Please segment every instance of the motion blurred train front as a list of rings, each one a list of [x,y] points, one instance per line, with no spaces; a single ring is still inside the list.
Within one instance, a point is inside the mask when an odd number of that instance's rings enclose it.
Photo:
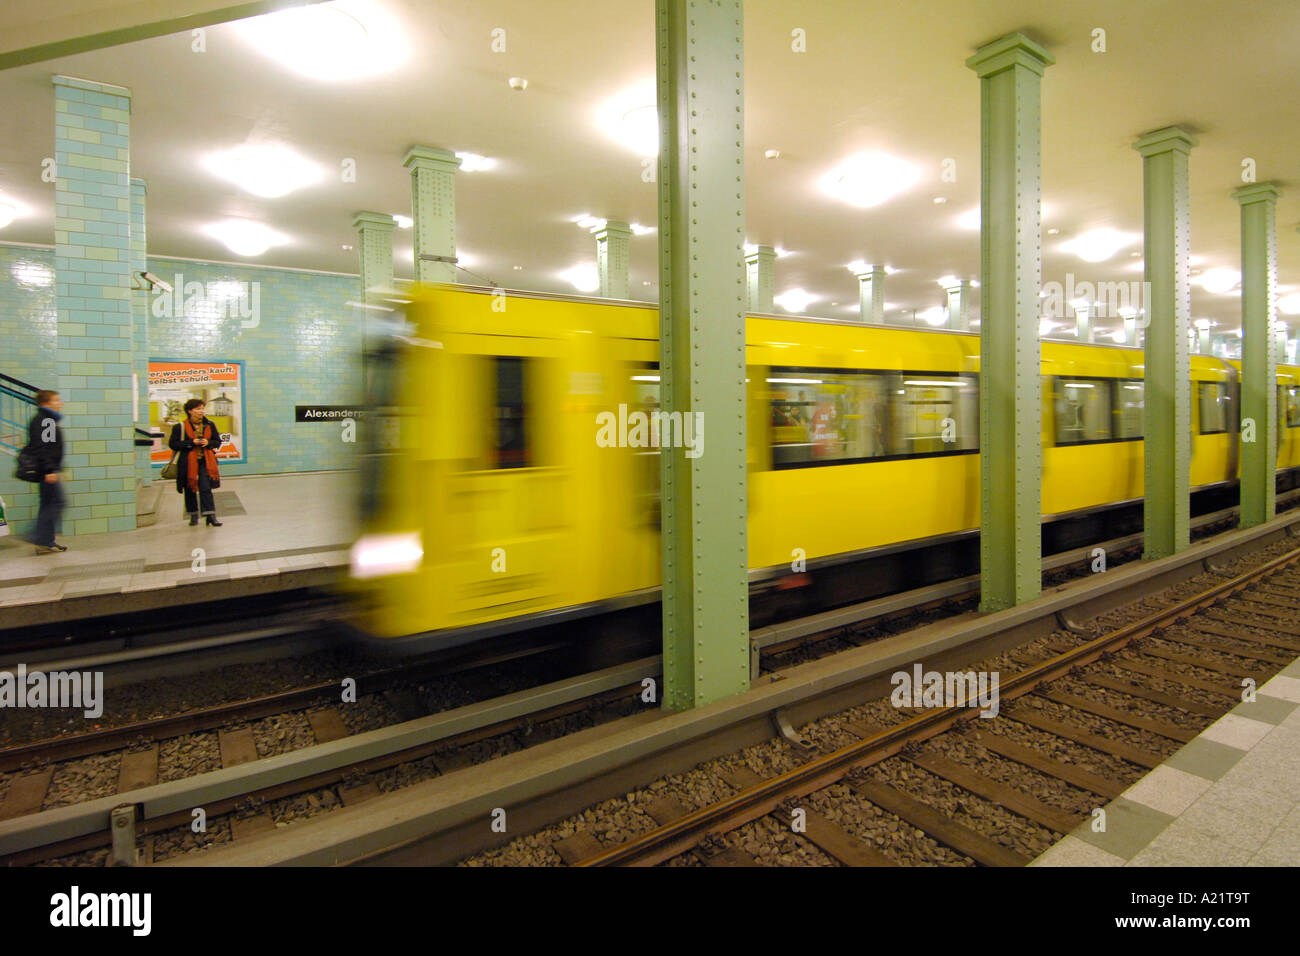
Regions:
[[[484,635],[658,600],[660,448],[634,423],[659,421],[658,314],[654,305],[456,286],[418,288],[387,330],[367,337],[366,385],[373,413],[365,423],[360,537],[352,550],[353,588],[369,596],[362,628],[380,638]],[[751,588],[756,595],[818,580],[838,580],[835,600],[855,599],[891,586],[862,572],[883,555],[924,557],[930,577],[961,572],[934,557],[961,543],[968,561],[979,519],[979,335],[761,315],[747,319],[748,539]],[[1143,486],[1143,353],[1139,349],[1043,341],[1043,522],[1113,531],[1096,517],[1132,512]],[[1232,488],[1237,476],[1238,369],[1214,357],[1192,356],[1193,495]],[[1278,481],[1291,488],[1300,474],[1300,368],[1279,368]],[[708,433],[724,425],[701,422],[699,440],[706,456]]]

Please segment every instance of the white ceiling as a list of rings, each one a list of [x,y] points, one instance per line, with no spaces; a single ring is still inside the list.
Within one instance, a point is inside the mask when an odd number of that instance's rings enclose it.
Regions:
[[[1258,179],[1283,183],[1278,209],[1278,277],[1284,291],[1300,289],[1300,5],[1292,0],[1249,0],[1231,5],[1203,0],[1115,0],[1046,4],[1038,0],[831,0],[794,6],[784,0],[750,0],[745,5],[748,238],[792,251],[777,262],[777,291],[800,287],[818,296],[807,312],[843,318],[857,311],[857,282],[844,266],[856,258],[899,268],[885,285],[893,308],[922,309],[942,303],[941,274],[979,277],[979,235],[954,221],[979,203],[979,81],[963,62],[980,44],[1017,29],[1044,43],[1057,59],[1044,78],[1043,164],[1045,216],[1044,280],[1141,280],[1140,260],[1123,251],[1106,263],[1088,264],[1057,248],[1073,235],[1100,226],[1141,233],[1142,167],[1131,142],[1146,130],[1181,123],[1200,138],[1191,158],[1192,251],[1197,268],[1240,267],[1239,207],[1231,197],[1245,157],[1255,159]],[[132,175],[148,180],[148,238],[150,253],[229,261],[236,258],[201,228],[229,215],[263,220],[293,240],[250,262],[356,273],[352,218],[357,211],[410,212],[410,179],[400,160],[413,143],[472,151],[498,160],[495,169],[458,176],[457,245],[472,258],[466,279],[547,291],[574,291],[557,273],[594,257],[594,240],[570,221],[581,213],[655,224],[656,185],[642,181],[640,156],[606,136],[595,119],[603,102],[655,75],[652,0],[479,0],[372,0],[399,22],[415,54],[394,72],[362,81],[328,84],[296,76],[246,43],[237,23],[208,28],[205,53],[193,53],[189,34],[164,37],[4,71],[0,80],[0,195],[27,207],[0,240],[50,243],[53,235],[53,187],[40,181],[41,159],[53,154],[53,73],[67,73],[132,89]],[[252,139],[280,140],[331,171],[347,157],[357,160],[357,183],[342,183],[337,175],[277,200],[256,198],[206,172],[201,158]],[[880,207],[860,211],[821,193],[817,180],[841,159],[868,148],[897,155],[924,170],[918,185]],[[656,296],[656,237],[632,238],[632,296]],[[1238,327],[1239,295],[1213,295],[1193,286],[1192,316]],[[412,276],[410,232],[397,231],[397,275]],[[791,30],[806,30],[807,53],[791,52]],[[491,52],[492,29],[506,29],[507,52]],[[944,158],[956,160],[957,182],[939,181]],[[1107,53],[1092,53],[1092,30],[1106,30]],[[512,75],[529,79],[526,92],[509,89]]]

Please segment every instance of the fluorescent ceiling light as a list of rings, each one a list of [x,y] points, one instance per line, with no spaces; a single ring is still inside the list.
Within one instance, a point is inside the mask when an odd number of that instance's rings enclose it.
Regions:
[[[811,302],[817,301],[819,297],[806,292],[799,288],[794,288],[774,297],[774,302],[786,311],[794,313],[803,313]]]
[[[934,327],[937,327],[945,323],[948,319],[948,310],[940,306],[934,306],[917,314],[917,318]]]
[[[468,172],[484,171],[494,168],[497,160],[469,152],[456,152],[456,156],[462,160],[458,170]]]
[[[1142,238],[1136,234],[1123,232],[1106,227],[1086,231],[1061,245],[1062,250],[1071,253],[1088,262],[1100,262],[1109,259],[1122,249]]]
[[[413,220],[411,217],[399,214],[393,214],[393,217],[396,222],[398,228],[405,229],[413,228]]]
[[[603,103],[597,110],[597,123],[606,134],[627,148],[644,157],[657,157],[659,150],[659,137],[656,87],[653,80],[648,80],[622,91]]]
[[[319,181],[323,175],[320,168],[285,146],[277,144],[248,143],[227,151],[211,154],[203,162],[210,172],[255,195],[267,198],[276,198]]]
[[[920,177],[920,171],[916,166],[884,153],[876,152],[863,152],[848,158],[824,176],[821,181],[821,188],[829,195],[858,208],[870,208],[880,205],[914,185]]]
[[[1300,293],[1293,293],[1279,299],[1277,303],[1278,310],[1283,314],[1292,315],[1300,314]]]
[[[902,384],[913,386],[950,387],[966,387],[966,383],[959,380],[904,380]]]
[[[248,257],[259,256],[272,246],[288,243],[288,238],[261,223],[243,219],[230,219],[208,225],[204,231],[209,235],[225,244],[229,250],[239,256]]]
[[[410,49],[405,30],[374,0],[339,0],[335,2],[297,7],[237,22],[236,26],[247,42],[291,72],[322,82],[343,82],[390,72],[400,67],[409,59]]]
[[[1241,282],[1241,273],[1228,268],[1215,268],[1205,272],[1196,280],[1204,290],[1213,294],[1224,294],[1233,290]]]
[[[577,290],[583,292],[590,292],[598,290],[600,286],[599,272],[594,264],[579,264],[559,273],[559,277],[570,283]]]
[[[806,378],[767,378],[765,382],[775,384],[823,384],[823,380]]]

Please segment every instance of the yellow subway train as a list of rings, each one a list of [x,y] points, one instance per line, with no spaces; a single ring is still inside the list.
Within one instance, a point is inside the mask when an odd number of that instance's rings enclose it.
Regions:
[[[380,638],[463,636],[565,620],[612,608],[654,604],[660,579],[659,456],[642,424],[658,409],[658,317],[656,308],[635,303],[449,286],[419,289],[391,325],[368,336],[366,385],[373,413],[363,429],[368,446],[362,471],[362,531],[352,551],[354,588],[370,596],[361,626]],[[833,605],[976,570],[979,519],[979,335],[761,315],[747,319],[749,560],[752,592]],[[1143,479],[1143,352],[1132,348],[1043,341],[1043,538],[1049,551],[1139,528]],[[1222,506],[1237,477],[1238,367],[1214,357],[1192,356],[1192,484],[1201,512]],[[1279,368],[1278,481],[1291,488],[1300,474],[1300,367]],[[707,455],[708,431],[693,436]]]

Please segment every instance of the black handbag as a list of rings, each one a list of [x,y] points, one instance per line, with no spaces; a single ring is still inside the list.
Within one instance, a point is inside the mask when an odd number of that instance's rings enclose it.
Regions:
[[[28,444],[18,453],[15,474],[17,479],[27,482],[39,483],[44,479],[35,451]]]

